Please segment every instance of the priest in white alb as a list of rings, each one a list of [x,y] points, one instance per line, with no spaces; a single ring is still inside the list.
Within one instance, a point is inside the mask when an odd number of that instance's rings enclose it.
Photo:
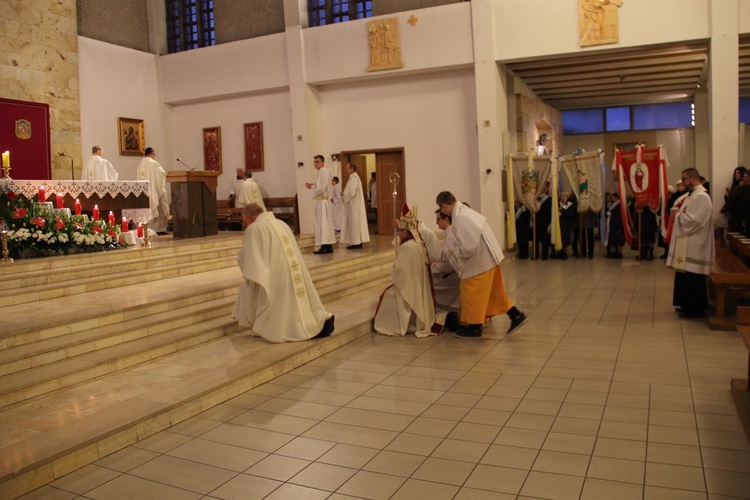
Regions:
[[[397,256],[392,269],[392,283],[383,293],[377,308],[374,320],[374,328],[377,333],[392,336],[403,336],[407,333],[413,333],[418,337],[425,337],[439,332],[439,328],[435,330],[436,314],[430,279],[430,271],[426,248],[417,229],[416,207],[409,211],[405,203],[404,213],[398,221],[397,233],[399,241]]]
[[[286,223],[275,218],[273,212],[266,212],[256,204],[252,203],[242,208],[242,215],[247,225],[237,262],[242,273],[242,280],[233,313],[240,326],[251,328],[254,335],[259,336],[270,342],[302,341],[317,337],[326,337],[334,331],[334,316],[325,310],[313,283],[293,234]]]
[[[242,208],[252,203],[255,203],[265,210],[262,194],[258,184],[252,177],[252,173],[248,171],[245,171],[244,176],[244,180],[237,196],[236,203],[236,208]]]
[[[711,198],[701,183],[699,173],[694,167],[682,171],[682,181],[688,194],[671,209],[671,235],[667,265],[677,271],[674,278],[673,303],[681,318],[695,318],[704,316],[709,304],[706,290],[707,276],[711,273],[715,260],[715,239],[712,219],[713,211]]]
[[[83,166],[82,173],[82,180],[91,181],[97,180],[102,181],[111,181],[113,182],[118,180],[119,175],[110,162],[102,157],[103,153],[103,149],[97,145],[92,148],[92,155]]]
[[[306,188],[311,190],[314,202],[314,232],[315,244],[321,247],[312,253],[316,254],[326,254],[333,253],[333,245],[335,242],[335,232],[332,214],[332,175],[325,166],[325,158],[321,155],[315,155],[314,160],[314,167],[317,172],[316,182],[312,183],[305,183]]]
[[[348,245],[346,249],[362,249],[362,244],[370,241],[367,219],[365,201],[362,188],[361,181],[357,172],[357,166],[347,163],[346,166],[346,171],[348,175],[347,183],[343,191],[343,203],[345,216],[343,227],[341,233],[341,243]]]
[[[158,233],[162,233],[166,231],[167,223],[169,216],[169,201],[166,189],[166,172],[158,162],[154,159],[156,154],[153,148],[147,147],[145,151],[145,155],[137,167],[137,180],[148,180],[150,183],[150,207],[151,213],[150,228]]]

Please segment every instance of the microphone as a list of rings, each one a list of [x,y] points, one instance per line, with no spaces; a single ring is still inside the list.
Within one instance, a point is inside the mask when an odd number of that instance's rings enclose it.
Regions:
[[[176,161],[181,163],[185,166],[190,170],[192,171],[195,170],[195,169],[191,167],[184,162],[177,158]]]

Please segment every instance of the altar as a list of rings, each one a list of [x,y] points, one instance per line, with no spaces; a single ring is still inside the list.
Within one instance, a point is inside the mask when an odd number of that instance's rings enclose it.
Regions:
[[[148,180],[132,181],[114,181],[56,180],[10,180],[8,189],[29,201],[39,195],[40,186],[43,186],[47,200],[56,205],[56,196],[61,194],[63,208],[70,208],[72,213],[76,199],[81,205],[82,213],[91,213],[96,205],[102,214],[107,214],[112,211],[117,221],[121,221],[122,209],[143,208],[149,208],[150,184]]]

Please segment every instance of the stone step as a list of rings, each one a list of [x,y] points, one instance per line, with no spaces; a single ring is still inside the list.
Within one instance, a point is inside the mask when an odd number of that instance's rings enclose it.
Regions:
[[[172,329],[126,342],[98,349],[65,359],[4,376],[0,378],[0,408],[119,371],[237,332],[241,329],[234,320],[225,313],[219,317]],[[223,306],[227,311],[230,305]]]
[[[227,316],[226,306],[234,303],[234,294],[179,308],[170,307],[168,311],[147,314],[147,311],[134,311],[130,314],[125,314],[127,320],[109,325],[105,328],[97,327],[68,334],[44,339],[34,342],[10,346],[0,351],[0,376],[25,370],[66,359],[105,347],[160,333],[167,330],[222,316]]]

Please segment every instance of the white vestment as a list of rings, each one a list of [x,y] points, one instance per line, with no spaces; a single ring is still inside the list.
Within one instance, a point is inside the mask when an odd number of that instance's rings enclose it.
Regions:
[[[238,208],[242,208],[247,205],[254,203],[260,206],[265,212],[265,207],[260,188],[256,181],[251,178],[246,178],[243,183],[241,189],[237,195],[235,206]]]
[[[313,283],[293,234],[287,224],[275,218],[272,212],[263,212],[245,231],[242,245],[237,261],[243,276],[233,314],[240,326],[250,327],[254,333],[270,342],[303,341],[314,337],[320,333],[326,320],[332,316],[325,310]]]
[[[118,180],[119,175],[109,161],[98,155],[92,155],[85,163],[82,170],[82,180],[92,181],[91,180],[111,181],[113,182]]]
[[[437,237],[434,231],[426,226],[422,221],[419,221],[418,226],[418,230],[425,245],[428,257],[430,262],[440,260],[441,256],[441,252]]]
[[[356,245],[370,241],[367,219],[366,208],[360,179],[357,173],[355,172],[350,175],[343,193],[343,203],[345,210],[344,224],[342,229],[340,242],[345,244],[352,245]]]
[[[332,217],[335,231],[340,232],[344,222],[344,211],[341,184],[340,183],[332,187]]]
[[[684,200],[674,218],[672,233],[667,261],[667,266],[680,270],[703,275],[711,274],[715,259],[715,242],[712,218],[713,211],[711,199],[703,186],[698,186],[691,190],[689,194]]]
[[[398,335],[403,336],[408,332],[414,332],[417,337],[423,337],[431,334],[431,329],[436,320],[435,309],[430,284],[429,269],[427,265],[426,251],[420,242],[410,239],[401,244],[392,271],[392,278],[393,284],[385,290],[374,319],[374,328],[378,333],[391,336]]]
[[[331,195],[332,187],[331,183],[332,175],[325,167],[318,169],[317,178],[311,189],[314,202],[314,216],[315,244],[319,246],[327,244],[331,245],[335,243],[335,232],[333,223],[332,212]]]
[[[237,206],[237,197],[242,188],[244,182],[244,178],[240,178],[232,181],[230,188],[230,195],[229,197],[231,201],[233,201],[235,209]]]
[[[460,279],[456,269],[460,269],[461,262],[456,256],[457,243],[453,234],[453,229],[450,225],[446,230],[442,248],[438,248],[439,255],[437,259],[430,258],[431,262],[431,269],[436,306],[437,310],[447,312],[460,312]],[[430,253],[427,234],[432,233],[437,246],[437,238],[429,228],[424,231],[420,226],[420,231]]]
[[[456,202],[452,215],[452,227],[458,247],[457,257],[462,261],[460,270],[456,268],[461,278],[469,278],[485,272],[500,264],[504,256],[497,240],[487,222],[485,217],[460,202]]]
[[[150,184],[150,205],[151,215],[150,228],[157,232],[161,232],[166,231],[167,221],[169,217],[169,201],[166,189],[166,172],[158,162],[149,157],[144,157],[139,164],[137,168],[137,180],[148,180]]]

